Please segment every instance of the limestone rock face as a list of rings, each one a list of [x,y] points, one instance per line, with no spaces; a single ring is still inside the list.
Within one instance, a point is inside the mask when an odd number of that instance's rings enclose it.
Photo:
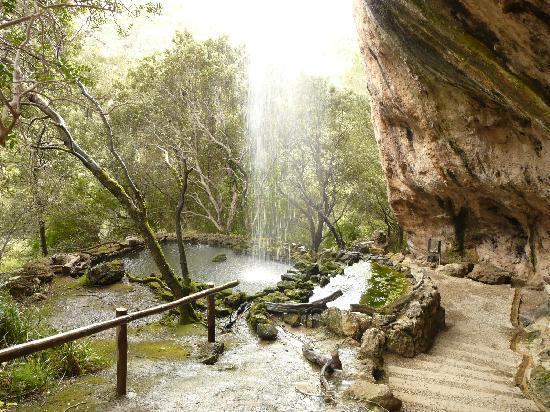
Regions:
[[[458,277],[463,277],[467,275],[472,270],[473,266],[472,264],[464,263],[451,263],[439,267],[435,270],[439,273],[447,276]]]
[[[362,52],[368,71],[368,85],[376,135],[389,189],[390,202],[410,241],[410,249],[417,254],[425,254],[429,238],[443,240],[444,261],[488,262],[513,274],[515,282],[541,285],[543,274],[550,271],[550,84],[548,73],[550,61],[550,32],[547,25],[550,17],[550,2],[542,0],[511,1],[445,0],[408,1],[404,0],[355,0],[355,12]]]

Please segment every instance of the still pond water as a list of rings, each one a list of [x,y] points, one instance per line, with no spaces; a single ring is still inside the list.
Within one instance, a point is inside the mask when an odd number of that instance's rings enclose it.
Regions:
[[[197,244],[199,245],[186,245],[186,253],[189,269],[194,280],[205,282],[212,282],[217,285],[237,279],[241,282],[236,289],[252,293],[262,290],[266,287],[275,285],[280,279],[281,275],[285,273],[290,267],[289,265],[273,261],[260,260],[249,255],[235,253],[232,249]],[[144,250],[136,254],[129,256],[124,260],[126,270],[135,275],[148,275],[158,270],[148,251]],[[176,242],[163,243],[163,249],[167,259],[173,269],[180,273],[179,256]],[[213,258],[221,254],[227,255],[227,260],[222,262],[212,262]]]

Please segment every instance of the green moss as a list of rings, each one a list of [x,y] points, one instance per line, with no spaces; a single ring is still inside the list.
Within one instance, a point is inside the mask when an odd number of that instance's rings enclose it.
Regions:
[[[195,336],[207,336],[207,329],[204,325],[200,324],[188,324],[184,325],[178,324],[170,328],[170,330],[174,335],[178,337]]]
[[[531,373],[531,377],[529,381],[529,387],[533,392],[542,402],[546,407],[550,407],[550,372],[541,366],[537,366]]]
[[[218,254],[220,255],[216,255],[212,260],[212,262],[217,263],[223,262],[227,260],[227,258],[226,254]]]
[[[129,284],[120,282],[118,283],[112,284],[105,287],[103,288],[111,292],[123,293],[127,293],[131,292],[135,290],[135,287]]]
[[[182,361],[188,358],[190,351],[183,345],[177,342],[169,340],[164,340],[160,341],[142,341],[135,343],[130,342],[129,347],[129,355],[131,359],[133,357],[140,358],[163,360]]]
[[[402,273],[374,262],[372,264],[372,275],[369,281],[367,289],[360,299],[360,304],[365,304],[374,308],[380,308],[390,304],[406,292],[408,284],[406,276]]]
[[[132,282],[144,284],[148,286],[152,291],[155,296],[164,301],[168,302],[173,300],[173,295],[167,286],[161,278],[160,274],[154,274],[147,276],[143,277],[135,276],[127,274],[129,281]]]
[[[33,412],[39,410],[42,412],[56,412],[63,411],[72,406],[71,411],[82,411],[105,410],[100,406],[107,402],[109,398],[113,398],[113,387],[114,383],[101,376],[92,375],[73,380],[70,384],[64,385],[47,395],[40,404],[34,403],[27,405],[21,405],[18,410],[24,412]]]
[[[190,350],[182,344],[172,340],[165,339],[163,340],[129,342],[128,353],[129,358],[139,358],[163,360],[170,360],[179,361],[184,360],[190,355]],[[98,352],[104,359],[108,359],[112,365],[116,359],[116,348],[114,339],[97,339],[91,344],[97,354]]]

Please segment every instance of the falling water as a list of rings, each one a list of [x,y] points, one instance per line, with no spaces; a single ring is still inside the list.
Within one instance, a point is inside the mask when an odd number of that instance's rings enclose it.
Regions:
[[[254,255],[258,258],[274,257],[280,260],[287,260],[290,256],[290,244],[297,213],[284,191],[276,183],[289,165],[282,148],[293,148],[293,130],[296,118],[295,102],[303,75],[309,75],[339,78],[351,62],[351,55],[348,49],[335,49],[335,44],[355,44],[350,0],[345,0],[347,6],[342,7],[341,0],[305,0],[298,2],[283,0],[275,3],[261,2],[250,2],[246,44],[249,57],[249,86],[247,126],[251,157],[253,202],[251,213],[251,229],[254,242]],[[349,33],[341,28],[345,26],[351,28]]]
[[[252,219],[252,231],[254,242],[254,255],[259,258],[265,258],[270,257],[279,260],[290,260],[287,238],[292,212],[288,200],[281,196],[280,189],[277,185],[278,175],[284,169],[283,164],[284,160],[280,153],[281,144],[286,144],[291,132],[289,122],[292,105],[292,89],[290,85],[294,83],[290,77],[265,61],[258,60],[250,62],[249,81],[248,132],[251,146],[252,168],[252,188],[254,196]]]

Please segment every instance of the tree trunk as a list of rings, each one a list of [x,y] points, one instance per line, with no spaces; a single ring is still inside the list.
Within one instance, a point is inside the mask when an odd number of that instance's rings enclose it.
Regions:
[[[329,219],[325,219],[325,223],[326,223],[328,228],[332,234],[337,244],[340,249],[344,249],[345,247],[345,243],[343,240],[341,235],[335,225],[332,224]]]
[[[43,256],[48,256],[48,251],[46,235],[46,230],[45,223],[42,219],[39,222],[39,233],[40,245],[41,251]]]
[[[324,223],[322,219],[318,216],[317,224],[313,223],[313,218],[312,221],[311,228],[310,233],[311,231],[312,249],[313,251],[318,252],[319,249],[323,239],[323,231]]]
[[[185,205],[185,197],[187,189],[188,178],[189,172],[185,164],[184,170],[184,174],[182,177],[182,184],[178,201],[175,212],[175,219],[176,235],[182,278],[184,293],[188,294],[192,292],[192,285],[188,267],[185,249],[183,240],[182,225],[182,215]],[[189,323],[198,319],[190,303],[182,308],[181,317],[181,323]]]
[[[79,160],[85,168],[89,170],[102,186],[108,190],[127,211],[143,238],[164,281],[170,289],[176,300],[189,294],[178,280],[176,275],[170,267],[147,219],[146,206],[140,193],[133,187],[135,199],[130,196],[126,189],[95,161],[73,138],[62,116],[46,103],[46,101],[36,94],[29,94],[29,101],[52,120],[53,124],[57,127],[62,141],[68,152]],[[185,318],[185,310],[181,308],[182,318]]]

